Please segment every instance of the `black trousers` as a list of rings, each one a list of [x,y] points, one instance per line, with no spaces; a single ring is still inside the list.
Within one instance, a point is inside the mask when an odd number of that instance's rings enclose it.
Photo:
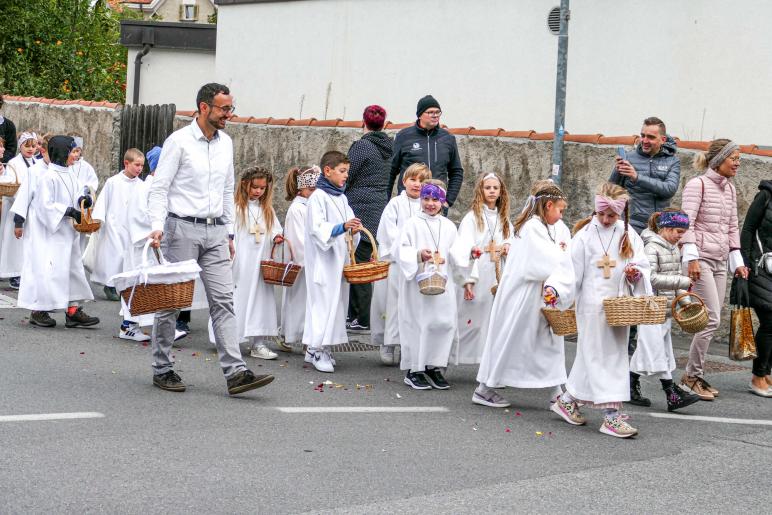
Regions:
[[[760,322],[760,324],[755,336],[755,340],[757,349],[757,358],[753,360],[753,368],[752,373],[759,378],[772,374],[772,310],[767,310],[754,308]]]
[[[357,319],[360,325],[370,326],[370,310],[372,294],[372,284],[352,285],[350,287],[348,314],[349,320]],[[370,260],[372,251],[372,246],[369,240],[362,238],[355,252],[356,262],[366,262]]]

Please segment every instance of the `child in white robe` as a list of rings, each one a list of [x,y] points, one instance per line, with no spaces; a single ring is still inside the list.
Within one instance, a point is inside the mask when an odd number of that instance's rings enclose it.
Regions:
[[[611,327],[607,323],[603,305],[604,298],[617,297],[623,292],[627,293],[628,284],[645,293],[649,289],[649,264],[643,249],[643,242],[635,231],[628,230],[628,194],[624,188],[610,183],[602,183],[595,197],[595,213],[575,226],[571,252],[576,276],[576,315],[578,332],[577,353],[566,384],[566,391],[552,406],[552,410],[570,424],[583,426],[586,422],[578,407],[578,403],[604,410],[605,416],[599,432],[615,437],[628,438],[638,433],[619,412],[623,403],[630,399],[630,383],[627,347],[629,327]]]
[[[83,146],[84,144],[82,136],[76,133],[68,133],[74,139],[76,146],[74,151],[75,155],[75,161],[71,166],[71,170],[75,175],[78,181],[88,187],[92,195],[97,193],[99,186],[99,181],[98,176],[94,168],[83,156]],[[79,234],[82,253],[85,252],[86,247],[91,236],[86,234]],[[110,295],[108,300],[117,300],[114,295]]]
[[[678,247],[678,242],[689,227],[689,218],[687,214],[676,209],[668,209],[651,214],[647,228],[641,234],[645,244],[644,249],[650,265],[651,284],[656,295],[667,295],[670,305],[676,295],[683,293],[692,285],[691,279],[681,273],[681,253]],[[672,379],[672,372],[676,367],[673,353],[671,332],[672,320],[669,310],[665,323],[660,325],[638,325],[637,347],[630,361],[630,370],[636,374],[657,376],[660,380],[666,398],[667,408],[671,412],[690,405],[700,400],[699,396],[681,389]]]
[[[272,206],[274,180],[272,172],[260,167],[250,167],[241,174],[235,193],[235,215],[234,234],[235,255],[233,260],[234,306],[240,343],[249,341],[251,350],[250,356],[271,361],[279,356],[268,348],[268,339],[278,336],[278,322],[274,286],[264,282],[260,265],[261,260],[269,259],[272,245],[283,243],[282,228]],[[214,342],[214,334],[210,333],[210,341]]]
[[[15,230],[14,217],[11,213],[11,208],[16,198],[18,198],[22,187],[29,180],[36,162],[34,156],[37,151],[37,133],[30,131],[21,134],[18,140],[19,153],[5,165],[4,171],[0,177],[1,182],[18,182],[21,186],[13,197],[2,197],[2,209],[0,213],[0,278],[9,279],[10,286],[15,289],[19,289],[19,283],[24,260],[23,243],[20,239],[16,237]]]
[[[375,282],[373,286],[373,297],[371,303],[370,325],[371,331],[371,344],[380,347],[381,362],[386,365],[398,365],[401,358],[399,340],[398,308],[399,272],[396,262],[397,254],[395,247],[399,242],[402,228],[407,220],[420,212],[420,194],[422,183],[431,178],[431,171],[424,163],[416,163],[409,166],[403,174],[403,184],[405,188],[400,194],[389,201],[381,217],[376,236],[379,246],[379,260],[390,262],[389,276],[384,280]]]
[[[563,212],[567,206],[565,194],[549,180],[537,182],[533,187],[528,202],[515,221],[509,254],[493,304],[477,379],[480,383],[472,398],[473,403],[502,409],[511,405],[494,389],[504,386],[519,388],[549,388],[552,401],[563,392],[560,386],[566,382],[564,338],[553,334],[541,312],[546,294],[557,300],[555,307],[565,309],[571,306],[574,295],[575,279],[570,249],[570,231],[562,221]]]
[[[286,215],[284,227],[284,238],[291,247],[294,255],[294,263],[304,267],[299,272],[294,283],[291,287],[284,287],[283,292],[281,316],[282,331],[286,345],[302,345],[305,320],[307,291],[305,275],[305,228],[308,210],[308,199],[314,191],[321,172],[320,168],[316,165],[302,169],[297,167],[290,170],[286,179],[286,200],[291,201]]]
[[[445,389],[450,387],[440,369],[447,366],[452,344],[456,334],[457,311],[455,285],[450,270],[449,251],[455,240],[457,232],[454,223],[442,215],[442,208],[446,203],[446,189],[441,181],[430,179],[423,184],[420,195],[422,211],[405,222],[399,242],[397,257],[400,271],[399,300],[399,332],[401,347],[401,369],[406,371],[404,383],[416,390]],[[420,292],[419,281],[434,273],[439,273],[447,278],[444,292],[436,295],[425,295]]]
[[[305,231],[305,275],[307,291],[306,315],[302,341],[307,347],[304,362],[311,363],[320,372],[334,372],[335,360],[330,350],[331,346],[348,342],[345,321],[348,305],[349,288],[342,274],[343,268],[350,260],[346,238],[347,230],[352,233],[354,249],[358,243],[362,223],[354,214],[343,192],[348,175],[349,161],[346,155],[338,151],[329,151],[322,156],[320,166],[322,173],[317,182],[316,189],[308,199],[308,210]]]
[[[512,226],[509,220],[509,195],[503,182],[495,173],[488,173],[477,182],[470,212],[465,215],[458,228],[458,235],[451,251],[459,278],[456,290],[458,313],[458,338],[454,342],[449,361],[453,365],[468,364],[479,364],[483,351],[485,336],[494,299],[491,288],[497,284],[496,271],[496,260],[502,266],[509,251]]]
[[[54,136],[49,142],[50,165],[39,181],[32,205],[35,215],[29,217],[25,226],[26,236],[30,238],[29,252],[25,258],[17,306],[33,311],[30,320],[30,324],[50,328],[56,324],[47,312],[57,310],[66,310],[65,326],[69,328],[94,326],[99,323],[99,318],[88,316],[78,304],[83,301],[94,299],[84,271],[79,236],[71,222],[79,222],[81,218],[81,202],[88,208],[93,202],[85,185],[77,180],[69,167],[74,161],[73,151],[75,144],[70,136]]]

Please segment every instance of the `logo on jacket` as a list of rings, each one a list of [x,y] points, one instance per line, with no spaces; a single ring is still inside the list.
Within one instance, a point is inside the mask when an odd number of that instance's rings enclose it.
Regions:
[[[664,165],[658,165],[657,167],[658,171],[666,171],[670,168],[668,166]]]
[[[412,146],[412,149],[415,150],[421,150],[421,146],[419,142],[414,142]]]

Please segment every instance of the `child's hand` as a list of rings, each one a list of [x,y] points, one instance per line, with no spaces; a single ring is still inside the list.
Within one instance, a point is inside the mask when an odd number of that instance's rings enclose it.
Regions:
[[[351,230],[353,234],[357,233],[361,230],[362,226],[361,220],[357,218],[353,218],[344,223],[344,229]]]
[[[625,275],[627,280],[631,283],[637,283],[641,279],[642,275],[640,271],[636,268],[631,265],[627,265],[624,270]]]
[[[428,249],[424,249],[420,251],[420,257],[422,262],[430,261],[432,259],[433,255],[432,251]]]
[[[14,228],[14,235],[16,239],[21,239],[23,235],[23,228]]]
[[[471,301],[475,299],[475,295],[473,290],[474,288],[474,283],[468,283],[464,284],[464,300],[469,301]]]
[[[472,247],[470,255],[472,259],[476,259],[480,258],[482,254],[482,250],[479,247],[475,246],[473,247]]]
[[[543,294],[544,302],[547,306],[554,307],[557,303],[558,297],[558,293],[553,287],[549,286],[545,286],[543,290]]]
[[[501,255],[503,256],[507,256],[510,248],[510,244],[504,244],[502,247],[501,251]]]
[[[274,241],[275,244],[281,244],[285,241],[283,236],[280,234],[279,234],[275,236],[273,241]]]

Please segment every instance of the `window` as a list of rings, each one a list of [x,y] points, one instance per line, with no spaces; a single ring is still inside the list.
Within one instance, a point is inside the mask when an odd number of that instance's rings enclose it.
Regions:
[[[198,7],[195,0],[183,0],[182,5],[180,5],[180,21],[197,21],[198,17]]]

